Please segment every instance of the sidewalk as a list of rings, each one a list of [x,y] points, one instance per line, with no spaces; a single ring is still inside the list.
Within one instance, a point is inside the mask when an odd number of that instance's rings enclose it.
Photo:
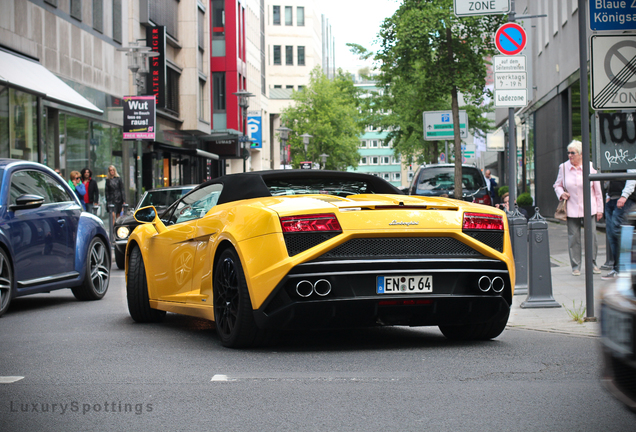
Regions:
[[[586,322],[579,324],[570,317],[566,309],[573,310],[582,310],[586,305],[586,291],[585,268],[582,268],[582,276],[572,276],[569,261],[567,234],[567,226],[565,222],[549,222],[549,240],[553,297],[562,307],[554,308],[521,309],[520,304],[527,299],[527,295],[515,295],[508,325],[510,327],[574,335],[584,337],[598,337],[600,333],[600,327],[598,322]],[[597,319],[600,315],[600,294],[603,289],[614,282],[601,280],[601,275],[593,275],[594,299],[594,315]],[[597,231],[598,250],[597,259],[597,264],[599,268],[606,262],[606,247],[605,232]],[[583,252],[582,260],[585,264],[585,256]],[[602,274],[606,274],[608,270],[602,270]],[[584,239],[584,230],[581,234]]]

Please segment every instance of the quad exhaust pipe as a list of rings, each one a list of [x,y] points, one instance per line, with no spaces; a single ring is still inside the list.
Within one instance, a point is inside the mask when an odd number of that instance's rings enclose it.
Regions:
[[[306,298],[314,293],[320,296],[327,296],[331,291],[331,283],[327,280],[321,279],[313,283],[307,280],[303,280],[297,283],[296,288],[296,293],[301,297]]]
[[[483,292],[487,292],[492,289],[494,292],[499,293],[504,290],[505,284],[503,278],[497,276],[491,279],[489,276],[483,276],[478,280],[478,285],[479,289]]]

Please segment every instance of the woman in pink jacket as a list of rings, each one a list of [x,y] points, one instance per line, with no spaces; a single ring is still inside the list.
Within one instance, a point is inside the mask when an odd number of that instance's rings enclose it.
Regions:
[[[581,228],[584,222],[583,191],[582,146],[580,141],[574,140],[567,147],[569,160],[560,165],[556,181],[553,186],[557,197],[561,200],[567,200],[567,220],[569,253],[573,276],[581,276]],[[596,264],[597,251],[598,247],[596,236],[596,222],[602,218],[604,206],[600,181],[594,181],[590,183],[591,197],[591,210],[592,216],[593,248],[593,274],[601,274]],[[590,173],[596,173],[596,171],[590,162]]]

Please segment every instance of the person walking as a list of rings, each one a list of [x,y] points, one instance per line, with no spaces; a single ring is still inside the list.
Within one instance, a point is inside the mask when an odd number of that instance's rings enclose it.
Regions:
[[[108,172],[105,190],[106,200],[109,211],[111,211],[110,203],[114,205],[111,215],[113,224],[117,217],[121,214],[123,206],[125,202],[125,195],[123,182],[116,169],[112,164],[108,168]]]
[[[488,188],[488,192],[491,198],[491,202],[494,206],[495,200],[495,189],[497,186],[497,182],[495,178],[491,176],[491,171],[492,170],[488,169],[485,172],[485,176],[487,188]]]
[[[605,275],[601,278],[605,280],[613,279],[619,276],[619,266],[620,230],[625,221],[627,216],[636,203],[636,194],[635,190],[636,184],[636,180],[611,180],[607,191],[605,208],[606,228],[607,237],[613,259],[613,268]],[[635,173],[636,170],[630,168],[627,173]]]
[[[71,171],[70,176],[68,183],[71,188],[75,193],[78,197],[81,203],[83,210],[86,210],[84,199],[84,195],[86,194],[86,190],[84,185],[81,180],[81,176],[80,172],[76,171]]]
[[[568,247],[573,276],[581,276],[581,228],[584,222],[583,183],[582,154],[582,143],[574,139],[567,147],[569,160],[559,165],[559,168],[556,181],[553,186],[555,192],[558,199],[567,201]],[[598,248],[596,235],[596,222],[603,217],[603,200],[600,182],[594,181],[589,184],[591,195],[591,212],[592,216],[593,248],[593,274],[601,274],[596,264],[597,252]],[[590,161],[590,174],[597,173]]]
[[[84,196],[84,200],[86,207],[86,211],[93,213],[95,213],[96,208],[99,206],[99,193],[97,183],[92,177],[92,172],[89,168],[85,168],[81,170],[81,174],[82,182],[86,189],[86,193]]]

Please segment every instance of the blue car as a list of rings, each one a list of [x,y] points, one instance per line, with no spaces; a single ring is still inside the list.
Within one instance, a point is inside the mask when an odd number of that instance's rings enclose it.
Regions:
[[[31,294],[44,293],[63,288],[70,288],[77,300],[100,300],[108,290],[111,262],[111,256],[107,234],[102,221],[94,215],[83,211],[77,196],[62,177],[46,166],[33,162],[0,158],[0,316],[6,312],[13,298]]]

